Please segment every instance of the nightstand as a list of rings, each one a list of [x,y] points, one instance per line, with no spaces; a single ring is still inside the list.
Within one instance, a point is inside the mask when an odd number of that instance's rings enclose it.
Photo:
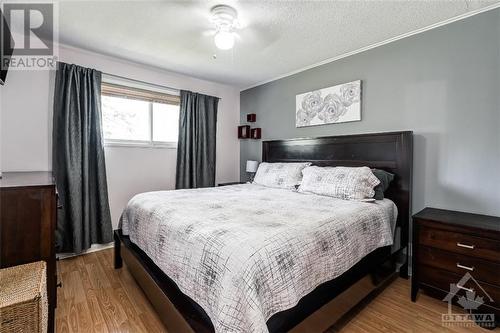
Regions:
[[[415,302],[419,289],[423,289],[430,295],[443,300],[448,300],[473,313],[494,314],[497,326],[500,318],[500,217],[496,217],[430,208],[426,208],[413,216],[413,239],[412,246],[413,260],[411,300]]]
[[[240,184],[244,184],[247,182],[227,182],[225,183],[219,183],[218,185],[219,187],[222,186],[236,185]]]

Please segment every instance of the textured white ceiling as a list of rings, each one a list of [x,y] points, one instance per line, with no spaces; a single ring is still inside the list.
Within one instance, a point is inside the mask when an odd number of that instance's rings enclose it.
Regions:
[[[427,1],[404,0],[392,1],[234,1],[230,0],[178,1],[78,1],[68,0],[60,2],[59,30],[61,43],[131,60],[177,72],[245,88],[319,62],[458,16],[500,2],[471,0]],[[209,11],[212,6],[222,3],[230,5],[238,10],[244,28],[239,31],[240,38],[232,51],[220,51],[215,48],[210,32]]]

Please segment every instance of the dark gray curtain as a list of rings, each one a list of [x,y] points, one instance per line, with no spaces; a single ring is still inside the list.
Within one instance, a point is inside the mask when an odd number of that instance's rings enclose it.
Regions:
[[[104,155],[101,113],[101,73],[95,70],[58,62],[55,84],[53,124],[53,170],[62,209],[58,210],[57,240],[58,252],[80,253],[96,243],[108,243],[112,241],[112,228],[109,208]]]
[[[205,95],[188,91],[181,91],[179,127],[179,135],[177,155],[176,182],[176,189],[207,187],[215,186],[216,144],[216,134],[217,112],[219,98]]]

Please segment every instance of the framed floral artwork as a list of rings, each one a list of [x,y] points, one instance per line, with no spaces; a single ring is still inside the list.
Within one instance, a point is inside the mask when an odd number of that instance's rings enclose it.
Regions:
[[[296,127],[302,127],[346,122],[357,121],[361,121],[361,80],[359,80],[301,94],[296,95]]]

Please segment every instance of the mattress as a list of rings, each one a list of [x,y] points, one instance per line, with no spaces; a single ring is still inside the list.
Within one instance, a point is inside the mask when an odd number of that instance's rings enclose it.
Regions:
[[[159,268],[177,284],[181,291],[191,298],[203,308],[212,321],[216,332],[267,332],[266,321],[274,314],[295,306],[299,300],[323,283],[338,277],[375,249],[392,244],[397,211],[395,204],[388,199],[372,202],[350,201],[251,184],[243,184],[225,187],[141,193],[132,198],[123,212],[120,222],[123,234],[145,252]]]

